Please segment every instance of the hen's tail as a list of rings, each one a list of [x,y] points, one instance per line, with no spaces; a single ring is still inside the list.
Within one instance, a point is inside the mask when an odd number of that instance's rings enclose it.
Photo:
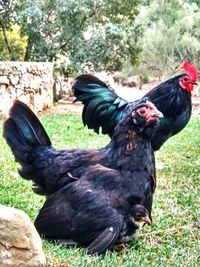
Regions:
[[[51,142],[47,134],[39,120],[31,110],[28,106],[16,99],[11,109],[9,118],[5,121],[4,126],[3,135],[11,149],[14,155],[16,161],[20,163],[21,167],[19,171],[20,175],[24,178],[33,180],[38,187],[43,187],[44,182],[42,179],[41,171],[38,177],[34,166],[34,161],[38,154],[34,153],[38,149],[42,150],[40,155],[43,155],[42,151],[47,148],[51,146]],[[41,193],[38,188],[38,193]]]
[[[19,100],[15,100],[15,101],[11,109],[9,114],[9,118],[5,121],[3,135],[11,149],[15,157],[16,161],[22,164],[26,161],[27,153],[34,147],[41,146],[39,145],[46,146],[51,146],[51,142],[47,134],[39,120],[31,110],[31,109]]]

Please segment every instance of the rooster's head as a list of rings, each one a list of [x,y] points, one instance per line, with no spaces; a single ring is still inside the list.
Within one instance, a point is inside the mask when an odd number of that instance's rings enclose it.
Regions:
[[[184,71],[185,69],[185,74],[180,78],[179,83],[180,87],[185,90],[189,92],[192,92],[195,84],[196,86],[197,84],[197,77],[198,72],[196,68],[193,64],[188,62],[184,62],[183,65]]]

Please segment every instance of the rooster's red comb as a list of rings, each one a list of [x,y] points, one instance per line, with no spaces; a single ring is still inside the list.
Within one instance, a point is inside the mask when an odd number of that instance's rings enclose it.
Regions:
[[[192,80],[195,82],[197,81],[198,72],[197,69],[192,63],[186,61],[184,62],[183,63],[183,67],[186,73],[190,78]]]

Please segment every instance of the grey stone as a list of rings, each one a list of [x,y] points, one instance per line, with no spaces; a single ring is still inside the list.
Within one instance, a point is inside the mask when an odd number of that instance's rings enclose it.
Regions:
[[[9,78],[11,85],[15,86],[16,85],[19,83],[19,76],[13,75],[15,76],[9,76]]]
[[[0,267],[18,267],[16,266],[24,267],[42,267],[46,266],[46,261],[44,253],[42,249],[42,243],[40,238],[33,224],[30,219],[23,211],[13,208],[7,207],[0,205]]]
[[[0,84],[2,84],[9,85],[10,83],[9,79],[5,76],[0,76]]]

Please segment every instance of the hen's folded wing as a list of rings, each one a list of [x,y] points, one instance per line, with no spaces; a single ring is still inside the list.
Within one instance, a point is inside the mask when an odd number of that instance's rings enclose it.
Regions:
[[[118,225],[107,228],[90,244],[87,248],[89,254],[96,254],[94,253],[100,254],[104,252],[108,249],[114,244],[118,237],[122,226],[122,221],[121,223],[119,220]]]

